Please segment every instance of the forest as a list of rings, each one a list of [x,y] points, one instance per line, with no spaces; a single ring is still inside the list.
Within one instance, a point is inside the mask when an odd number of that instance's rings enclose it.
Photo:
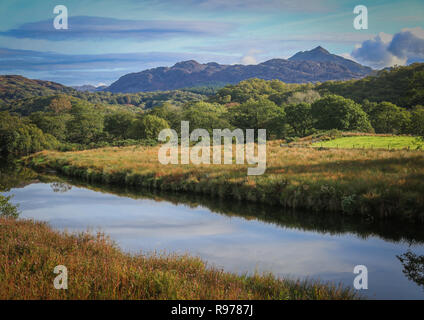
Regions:
[[[55,83],[28,79],[18,76],[0,76],[0,152],[3,157],[16,157],[47,149],[54,149],[62,151],[87,149],[107,146],[148,145],[156,144],[158,133],[165,128],[174,128],[178,133],[181,120],[190,121],[190,128],[204,128],[211,132],[215,128],[267,129],[267,139],[280,139],[289,141],[330,130],[383,134],[424,136],[424,64],[417,64],[380,71],[377,75],[358,80],[342,81],[331,81],[323,83],[290,84],[275,80],[251,79],[220,88],[212,86],[162,92],[151,92],[132,94],[113,94],[109,92],[81,92]]]

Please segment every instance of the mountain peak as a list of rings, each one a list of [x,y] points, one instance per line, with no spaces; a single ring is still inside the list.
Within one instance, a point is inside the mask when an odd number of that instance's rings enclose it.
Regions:
[[[332,56],[335,56],[321,46],[317,46],[317,47],[309,51],[301,51],[292,56],[289,60],[303,60],[322,61],[328,61],[329,58],[330,60]]]
[[[184,61],[176,63],[173,67],[174,68],[191,68],[196,67],[200,65],[197,61],[193,60],[186,60],[188,61]]]
[[[317,47],[309,51],[312,52],[318,52],[328,54],[330,54],[329,51],[324,48],[320,46],[317,46]]]

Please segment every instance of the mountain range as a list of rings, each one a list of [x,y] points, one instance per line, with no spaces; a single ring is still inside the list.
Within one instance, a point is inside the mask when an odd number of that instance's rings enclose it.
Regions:
[[[299,52],[288,59],[272,59],[256,65],[223,65],[213,62],[201,64],[193,60],[180,62],[171,67],[161,67],[150,69],[135,73],[126,74],[103,90],[115,93],[133,93],[147,91],[170,90],[185,88],[221,84],[219,85],[234,84],[250,78],[258,78],[268,80],[277,79],[289,83],[320,82],[331,80],[345,80],[361,78],[374,73],[372,69],[332,53],[319,46],[312,50]]]

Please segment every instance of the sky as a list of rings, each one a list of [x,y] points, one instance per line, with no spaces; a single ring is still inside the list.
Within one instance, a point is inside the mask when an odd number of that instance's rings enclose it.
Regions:
[[[0,5],[0,74],[18,74],[31,78],[54,81],[67,85],[91,84],[95,85],[110,84],[125,74],[161,66],[171,66],[180,61],[193,59],[200,63],[215,62],[223,64],[257,64],[273,58],[287,58],[299,51],[309,50],[319,45],[334,53],[377,69],[395,65],[403,65],[424,60],[424,0],[354,0],[146,0],[42,0],[1,0]],[[356,30],[353,23],[356,16],[353,11],[356,5],[365,5],[368,10],[368,29]],[[68,29],[54,29],[54,19],[59,15],[54,13],[56,5],[65,5],[68,13]]]

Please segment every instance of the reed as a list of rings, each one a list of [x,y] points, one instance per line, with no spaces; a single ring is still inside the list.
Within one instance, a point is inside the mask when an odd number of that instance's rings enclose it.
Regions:
[[[280,146],[281,141],[269,141],[267,145],[267,170],[263,176],[247,176],[247,165],[232,164],[228,165],[161,165],[158,160],[158,147],[137,147],[107,148],[74,152],[44,151],[23,159],[27,164],[37,169],[54,169],[65,175],[77,177],[86,181],[115,185],[126,185],[130,187],[205,194],[209,196],[267,203],[289,208],[354,215],[358,215],[370,219],[389,219],[393,217],[420,223],[424,223],[424,155],[423,151],[398,150],[300,148],[286,148]]]
[[[51,229],[47,224],[35,221],[0,217],[0,299],[355,299],[360,298],[352,290],[339,286],[317,282],[280,279],[269,274],[241,275],[226,272],[206,265],[201,259],[192,257],[160,254],[142,254],[132,255],[121,252],[108,238],[101,234],[94,236],[87,233],[74,234],[60,233]],[[56,265],[65,265],[68,270],[68,290],[58,290],[54,288],[53,282],[56,275],[53,271]]]

